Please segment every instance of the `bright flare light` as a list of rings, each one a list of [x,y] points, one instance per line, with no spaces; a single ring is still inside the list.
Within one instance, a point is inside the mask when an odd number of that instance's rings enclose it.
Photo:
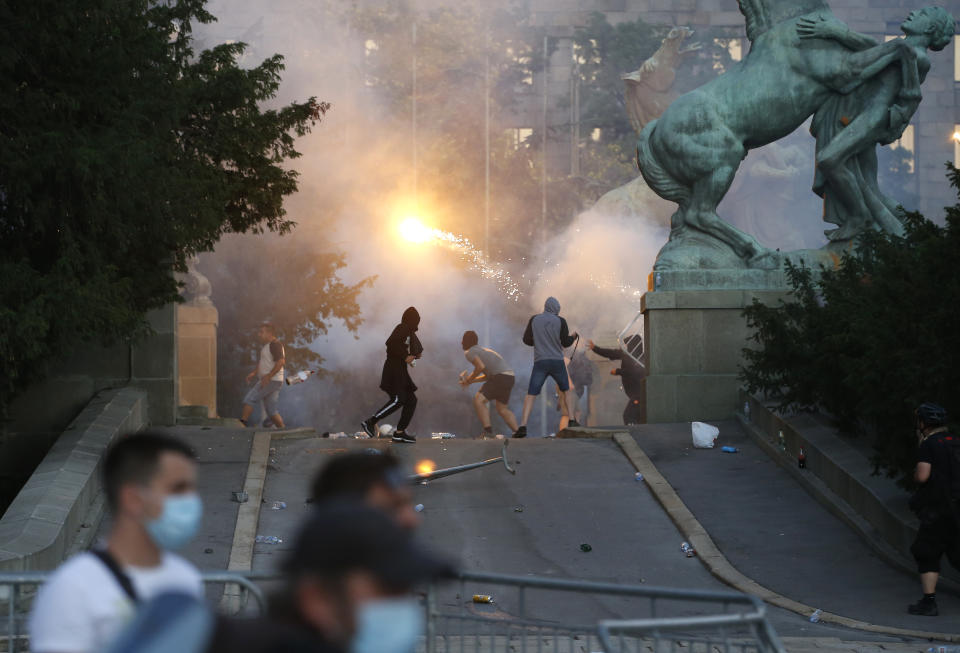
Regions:
[[[427,475],[432,473],[436,469],[436,465],[433,460],[424,459],[417,463],[415,470],[418,475]]]
[[[952,137],[955,142],[960,143],[960,131],[955,131]]]
[[[418,217],[408,217],[398,225],[398,230],[401,236],[406,240],[413,243],[425,243],[431,240],[435,237],[434,230],[427,226]]]

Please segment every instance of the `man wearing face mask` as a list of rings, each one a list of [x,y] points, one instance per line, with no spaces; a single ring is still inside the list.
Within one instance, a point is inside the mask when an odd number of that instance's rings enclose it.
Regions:
[[[271,601],[271,618],[264,620],[220,619],[207,653],[246,652],[295,653],[412,653],[424,631],[424,608],[411,592],[418,584],[454,574],[452,566],[415,545],[410,533],[387,515],[358,501],[332,500],[317,506],[307,518],[283,567],[284,587]]]
[[[103,463],[104,489],[113,520],[105,547],[76,555],[61,566],[41,589],[35,602],[29,625],[31,648],[35,653],[80,653],[102,651],[134,615],[138,604],[162,593],[177,592],[203,597],[201,577],[194,567],[171,551],[183,546],[197,532],[202,514],[202,505],[196,493],[196,461],[190,446],[165,434],[147,432],[122,437],[107,453]]]

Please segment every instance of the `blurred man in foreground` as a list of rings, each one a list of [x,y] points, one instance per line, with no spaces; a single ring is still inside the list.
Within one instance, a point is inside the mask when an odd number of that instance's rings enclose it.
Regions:
[[[138,604],[162,593],[176,591],[200,598],[204,594],[200,574],[187,561],[169,552],[179,548],[196,534],[202,515],[202,505],[196,493],[197,470],[194,453],[185,443],[167,435],[148,432],[121,437],[106,454],[103,465],[105,494],[113,520],[105,548],[78,554],[62,565],[41,589],[34,606],[29,625],[31,650],[37,653],[67,653],[102,652],[135,613]]]
[[[393,518],[400,527],[412,531],[420,524],[420,518],[414,507],[412,490],[410,484],[400,468],[400,461],[389,451],[381,452],[375,449],[367,449],[363,451],[346,453],[333,457],[317,474],[311,486],[310,502],[321,504],[337,499],[354,499],[382,511]]]
[[[220,620],[207,653],[246,652],[413,653],[424,628],[424,608],[411,592],[419,584],[454,574],[453,567],[415,545],[410,534],[382,512],[357,502],[336,500],[319,505],[307,518],[283,567],[284,587],[272,602],[270,620]]]

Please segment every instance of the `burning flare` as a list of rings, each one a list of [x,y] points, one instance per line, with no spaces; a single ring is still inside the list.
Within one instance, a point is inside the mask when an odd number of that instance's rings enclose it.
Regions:
[[[401,236],[406,240],[412,243],[425,243],[435,238],[435,230],[427,226],[418,217],[408,217],[401,222],[398,226],[398,230]]]
[[[425,459],[418,462],[415,468],[416,473],[420,475],[427,475],[432,473],[436,468],[436,464],[433,460]]]

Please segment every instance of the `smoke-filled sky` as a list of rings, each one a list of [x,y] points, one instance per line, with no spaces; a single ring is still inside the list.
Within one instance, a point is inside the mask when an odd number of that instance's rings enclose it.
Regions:
[[[289,217],[301,225],[289,238],[323,237],[319,247],[335,247],[346,253],[347,265],[341,276],[348,283],[376,275],[376,282],[358,298],[364,321],[355,335],[334,321],[329,333],[314,343],[331,375],[282,391],[281,408],[289,423],[315,426],[324,431],[354,431],[387,397],[377,388],[384,352],[383,343],[407,306],[415,305],[423,316],[420,333],[426,353],[412,374],[420,387],[418,413],[411,429],[414,433],[479,430],[468,395],[456,383],[457,372],[467,367],[459,343],[464,330],[473,329],[514,366],[518,377],[512,407],[519,414],[533,353],[519,341],[527,319],[552,295],[558,297],[570,326],[588,338],[608,340],[634,317],[657,252],[669,236],[661,218],[582,213],[561,233],[550,234],[546,242],[529,243],[526,260],[504,262],[522,294],[513,298],[471,266],[462,253],[435,243],[412,244],[400,238],[395,225],[409,213],[418,212],[430,223],[431,186],[439,181],[422,176],[417,180],[421,207],[412,208],[410,123],[392,115],[387,101],[365,84],[362,68],[365,41],[314,3],[306,0],[213,0],[208,6],[219,22],[196,28],[198,45],[207,47],[230,40],[246,42],[251,46],[242,64],[253,65],[275,52],[285,56],[286,67],[277,105],[314,96],[334,105],[322,124],[297,144],[304,157],[292,163],[301,174],[301,191],[287,202]],[[815,247],[823,242],[818,200],[808,191],[812,172],[812,140],[801,131],[774,148],[751,154],[720,214],[772,247]],[[275,277],[278,291],[304,281],[279,261],[267,266],[251,260],[252,273]],[[237,240],[258,236],[231,237],[201,260],[201,269],[209,272],[235,257]],[[244,301],[255,311],[256,298],[219,296],[214,288],[215,302]],[[510,187],[498,187],[492,202],[510,202]],[[456,207],[456,198],[447,198],[446,211]],[[758,206],[779,213],[775,216],[759,213]],[[531,433],[540,428],[534,419]]]

